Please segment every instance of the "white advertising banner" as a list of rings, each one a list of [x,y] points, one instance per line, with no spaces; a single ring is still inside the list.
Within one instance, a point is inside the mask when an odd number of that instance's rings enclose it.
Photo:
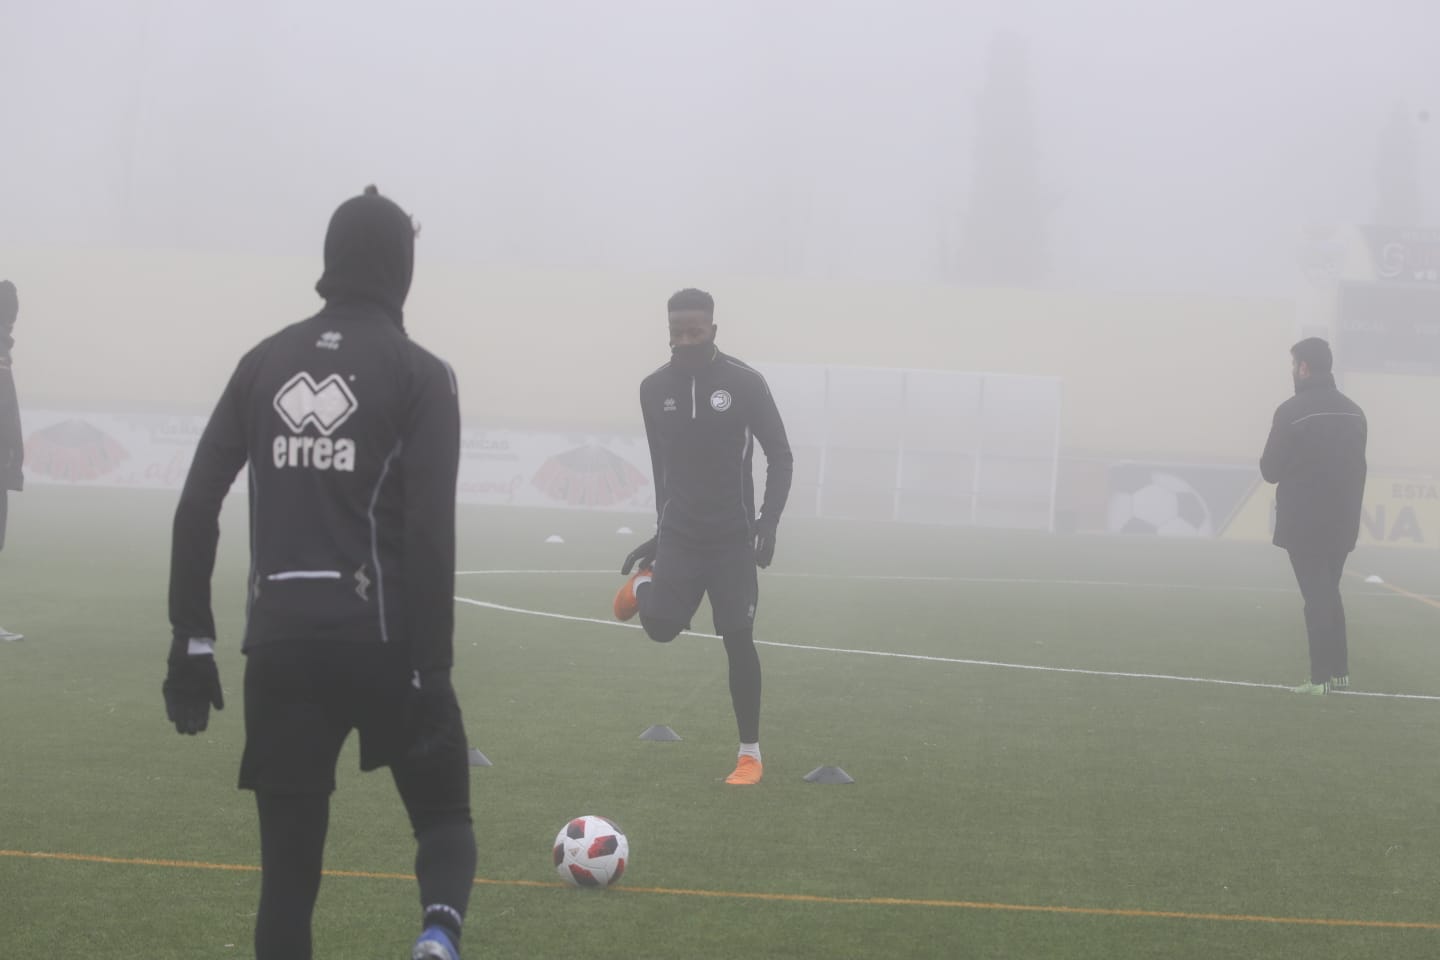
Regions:
[[[653,511],[654,499],[648,446],[642,436],[581,434],[464,428],[456,499],[461,503],[629,511]],[[189,415],[83,413],[28,408],[21,413],[25,434],[25,472],[27,484],[180,490],[206,418]]]
[[[23,409],[21,414],[25,440],[24,472],[27,484],[36,484],[163,489],[180,489],[206,418],[196,416],[84,413]]]
[[[462,432],[462,449],[457,498],[462,503],[500,504],[636,511],[649,511],[655,507],[648,446],[643,437],[467,429]]]

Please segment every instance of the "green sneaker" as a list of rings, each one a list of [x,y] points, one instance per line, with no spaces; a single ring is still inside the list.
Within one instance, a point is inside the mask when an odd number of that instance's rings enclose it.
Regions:
[[[1350,687],[1350,680],[1348,674],[1337,676],[1331,679],[1328,685],[1331,690],[1348,690]]]
[[[1298,694],[1313,695],[1324,695],[1327,691],[1329,683],[1319,683],[1308,682],[1291,688],[1291,691]]]

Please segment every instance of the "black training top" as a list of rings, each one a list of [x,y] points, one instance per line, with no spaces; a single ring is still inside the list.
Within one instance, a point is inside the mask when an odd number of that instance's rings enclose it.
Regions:
[[[331,297],[323,311],[264,340],[241,359],[199,441],[175,517],[169,601],[172,628],[181,638],[214,638],[210,583],[215,560],[221,502],[240,469],[248,462],[251,562],[244,647],[327,638],[407,644],[416,670],[445,669],[452,665],[456,479],[459,455],[459,414],[455,378],[448,365],[410,340],[401,325],[400,307],[409,284],[409,263],[386,272],[368,261],[408,253],[408,244],[332,243],[327,239],[326,279],[321,286]],[[341,207],[330,230],[396,231],[402,222],[379,206],[346,224]],[[356,272],[387,282],[387,297],[343,280]],[[394,205],[377,196],[359,200]],[[402,228],[414,239],[407,217]]]
[[[692,374],[670,362],[648,376],[641,384],[640,400],[651,453],[659,528],[694,541],[715,542],[752,536],[757,524],[752,469],[753,441],[758,441],[766,457],[765,497],[757,523],[774,528],[788,499],[794,460],[775,401],[763,376],[751,367],[717,350],[710,361]]]

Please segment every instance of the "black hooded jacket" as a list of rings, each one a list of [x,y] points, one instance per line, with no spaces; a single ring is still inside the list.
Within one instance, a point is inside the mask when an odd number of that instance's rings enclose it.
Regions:
[[[23,436],[17,395],[12,368],[13,329],[18,313],[18,299],[15,285],[7,280],[0,283],[0,492],[10,490],[19,491],[23,489]]]
[[[171,626],[180,638],[215,638],[210,585],[216,553],[220,504],[242,466],[248,464],[251,563],[244,648],[325,638],[409,645],[412,665],[423,672],[452,665],[456,482],[459,454],[459,414],[455,378],[447,364],[409,340],[401,323],[412,270],[414,231],[409,217],[393,202],[368,192],[341,205],[331,220],[325,243],[325,271],[316,288],[328,302],[320,312],[265,339],[241,359],[206,426],[185,484],[174,521],[169,603]]]
[[[1260,465],[1264,481],[1277,484],[1274,544],[1288,550],[1346,552],[1354,550],[1358,537],[1367,472],[1366,452],[1368,424],[1361,408],[1339,391],[1332,374],[1316,374],[1297,383],[1296,393],[1277,408]]]

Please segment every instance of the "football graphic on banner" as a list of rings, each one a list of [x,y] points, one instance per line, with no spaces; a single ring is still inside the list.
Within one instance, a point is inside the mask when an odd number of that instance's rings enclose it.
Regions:
[[[1211,537],[1215,532],[1211,513],[1204,497],[1183,479],[1172,473],[1155,471],[1145,473],[1133,480],[1131,489],[1112,490],[1108,510],[1108,530],[1119,533],[1178,536]]]

